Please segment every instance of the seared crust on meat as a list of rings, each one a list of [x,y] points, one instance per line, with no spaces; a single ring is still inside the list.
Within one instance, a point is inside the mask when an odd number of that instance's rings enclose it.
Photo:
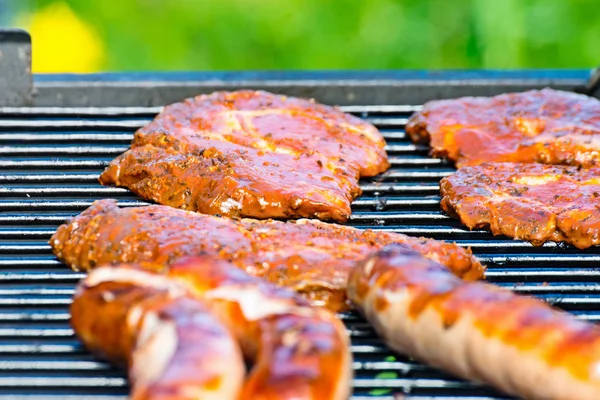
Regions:
[[[437,367],[442,368],[464,378],[488,383],[508,393],[532,400],[600,400],[600,328],[591,323],[578,320],[570,314],[554,309],[537,298],[518,295],[506,289],[482,282],[466,282],[456,277],[442,265],[424,258],[413,250],[401,245],[390,245],[358,264],[350,275],[348,290],[349,297],[391,347]]]
[[[105,268],[94,271],[79,283],[71,308],[71,323],[77,335],[89,350],[95,354],[120,366],[127,367],[132,388],[131,396],[132,400],[194,400],[199,398],[217,400],[237,399],[242,389],[245,371],[244,361],[239,347],[233,336],[205,305],[186,293],[167,279],[146,273],[134,275],[129,271],[116,268]]]
[[[246,381],[240,399],[315,399],[346,400],[350,394],[350,384],[352,377],[352,359],[348,334],[343,324],[335,315],[324,309],[311,307],[305,299],[290,289],[278,287],[259,278],[251,276],[226,262],[204,256],[179,260],[168,269],[168,276],[186,287],[198,298],[205,300],[236,336],[240,342],[246,358],[252,360],[254,364]]]
[[[286,222],[245,219],[239,221],[194,213],[163,206],[154,206],[120,209],[114,200],[101,200],[58,229],[49,242],[56,256],[75,270],[88,270],[100,265],[124,263],[142,263],[152,270],[158,265],[170,265],[180,257],[206,253],[232,262],[252,275],[262,277],[279,285],[289,287],[304,294],[313,304],[338,309],[345,307],[345,291],[348,273],[354,263],[384,245],[395,242],[405,243],[426,256],[447,265],[456,274],[466,279],[479,279],[483,277],[484,268],[469,250],[450,243],[379,231],[364,230],[312,220],[303,220]]]
[[[515,163],[486,163],[472,167],[464,167],[441,181],[442,208],[449,214],[458,218],[469,228],[486,228],[496,235],[502,234],[511,237],[529,241],[535,245],[540,245],[547,241],[565,242],[581,249],[600,244],[600,168],[580,169],[576,167]]]
[[[76,332],[88,348],[117,362],[129,359],[130,376],[134,386],[134,398],[188,399],[272,399],[341,400],[348,399],[352,374],[352,360],[348,334],[342,322],[327,310],[312,307],[305,299],[289,289],[278,287],[259,278],[253,277],[228,262],[205,256],[181,259],[169,268],[166,276],[148,272],[142,266],[122,264],[115,267],[101,267],[92,271],[79,286],[71,311]],[[243,385],[239,384],[245,367],[236,346],[225,346],[224,340],[232,341],[229,332],[233,333],[251,367]],[[204,354],[203,360],[196,360],[194,355]]]
[[[153,121],[136,132],[131,148],[113,161],[100,177],[101,184],[123,186],[143,197],[166,205],[207,214],[237,217],[270,218],[296,218],[305,217],[341,221],[347,220],[350,214],[350,202],[361,193],[358,177],[378,175],[389,167],[383,138],[374,126],[358,118],[312,101],[276,95],[261,91],[237,91],[198,96],[166,107]]]
[[[447,158],[455,162],[457,167],[479,164],[483,162],[538,162],[548,164],[562,164],[586,167],[600,166],[600,101],[583,95],[549,89],[504,94],[493,97],[467,97],[449,100],[432,101],[425,104],[422,110],[411,117],[406,127],[406,132],[413,141],[420,143],[430,143],[432,155]]]

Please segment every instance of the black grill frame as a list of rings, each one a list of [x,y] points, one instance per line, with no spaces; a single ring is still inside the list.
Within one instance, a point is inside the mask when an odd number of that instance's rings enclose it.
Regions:
[[[167,75],[35,76],[37,95],[34,107],[0,107],[0,303],[0,397],[29,398],[61,397],[114,399],[124,397],[127,392],[122,372],[91,358],[74,339],[68,325],[68,305],[75,282],[84,274],[73,272],[54,259],[46,242],[57,226],[99,198],[117,198],[123,207],[148,204],[122,188],[102,188],[95,180],[104,165],[127,147],[134,130],[158,112],[162,104],[214,89],[261,88],[283,93],[315,97],[322,102],[346,105],[342,108],[377,124],[388,141],[392,169],[382,177],[361,182],[365,192],[354,204],[351,225],[443,239],[467,245],[489,266],[488,280],[523,293],[535,294],[592,322],[600,318],[600,269],[600,247],[583,251],[550,243],[541,248],[478,231],[469,232],[439,211],[438,179],[454,171],[448,162],[427,157],[427,147],[411,144],[402,132],[407,118],[423,100],[472,94],[491,94],[549,86],[570,90],[583,86],[589,71],[504,72],[422,73],[344,73],[232,74],[218,82],[209,74]],[[350,313],[342,315],[352,335],[355,358],[355,399],[369,398],[370,390],[391,390],[379,398],[390,399],[397,394],[414,400],[437,399],[503,399],[508,398],[492,390],[447,376],[396,354],[393,363],[385,359],[393,354],[375,337],[371,328],[357,315]],[[396,374],[396,379],[383,379],[381,373]]]

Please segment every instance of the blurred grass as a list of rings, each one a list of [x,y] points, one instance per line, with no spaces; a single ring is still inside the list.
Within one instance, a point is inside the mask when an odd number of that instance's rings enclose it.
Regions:
[[[12,24],[31,29],[34,42],[34,71],[72,72],[143,70],[346,69],[377,69],[508,68],[588,68],[600,63],[600,19],[594,17],[599,5],[597,0],[344,0],[221,0],[205,1],[181,0],[14,0],[9,10],[13,14]],[[60,2],[72,15],[52,13],[47,10],[58,9]]]

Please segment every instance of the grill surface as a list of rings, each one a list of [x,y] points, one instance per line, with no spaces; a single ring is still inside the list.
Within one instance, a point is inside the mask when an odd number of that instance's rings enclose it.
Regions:
[[[58,225],[85,209],[97,198],[117,198],[123,207],[148,204],[122,188],[103,188],[97,182],[97,175],[109,161],[127,148],[135,129],[153,117],[158,108],[6,108],[0,110],[0,282],[0,397],[123,398],[128,391],[123,372],[95,359],[81,347],[69,326],[68,307],[75,283],[83,274],[74,272],[54,259],[47,241]],[[549,244],[537,249],[526,243],[493,236],[485,232],[467,231],[456,221],[442,214],[439,209],[438,180],[454,170],[446,161],[428,158],[426,147],[413,145],[404,136],[404,123],[417,106],[348,106],[343,109],[365,118],[378,126],[387,140],[392,169],[382,176],[362,183],[364,195],[354,202],[351,225],[363,228],[380,229],[453,241],[472,248],[479,258],[489,266],[488,279],[499,285],[509,287],[519,292],[537,295],[585,319],[599,319],[600,287],[598,283],[600,251],[597,247],[579,252],[571,247]],[[354,399],[376,396],[390,399],[404,396],[413,400],[438,399],[503,399],[507,397],[481,386],[456,379],[391,352],[377,339],[369,325],[356,315],[351,313],[343,315],[352,336],[355,374]]]

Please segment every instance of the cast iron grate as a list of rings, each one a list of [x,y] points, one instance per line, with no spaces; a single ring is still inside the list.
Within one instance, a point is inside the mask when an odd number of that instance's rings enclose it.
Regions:
[[[100,171],[112,158],[127,148],[135,129],[153,117],[158,108],[0,108],[0,397],[39,398],[43,397],[112,399],[125,397],[128,390],[123,372],[97,361],[85,351],[74,337],[68,323],[68,307],[75,283],[81,276],[58,262],[51,253],[47,241],[58,225],[85,209],[97,198],[117,198],[122,206],[135,206],[147,203],[123,189],[102,187],[95,181]],[[351,224],[363,228],[381,229],[454,241],[471,248],[489,266],[488,279],[496,284],[541,297],[585,319],[596,320],[600,318],[600,293],[599,276],[600,248],[579,251],[570,247],[550,244],[537,249],[526,243],[492,236],[486,232],[468,232],[457,222],[442,214],[439,209],[438,180],[453,171],[452,166],[444,161],[427,157],[427,147],[412,144],[404,137],[404,123],[417,106],[350,106],[343,109],[366,118],[378,126],[387,139],[392,169],[382,176],[361,183],[365,194],[354,202]],[[375,335],[367,323],[356,315],[351,313],[343,315],[352,337],[355,362],[354,399],[376,396],[387,399],[402,397],[414,400],[437,399],[503,399],[507,397],[484,387],[457,379],[390,352]]]

